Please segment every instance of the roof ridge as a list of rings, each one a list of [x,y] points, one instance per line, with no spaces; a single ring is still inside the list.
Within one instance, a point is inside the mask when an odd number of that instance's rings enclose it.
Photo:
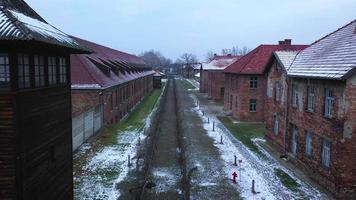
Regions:
[[[330,36],[330,35],[334,34],[339,31],[343,29],[356,22],[356,18],[355,20],[353,20],[347,24],[330,33],[319,39],[314,42],[310,45],[308,46],[311,46]]]
[[[95,42],[84,39],[74,36],[71,35],[69,36],[77,40],[81,40],[88,43],[98,46],[103,47],[103,48],[112,50],[118,52],[128,55],[133,56],[139,58],[137,55],[132,54],[118,50],[111,47],[106,46],[99,44]],[[109,56],[106,53],[102,52],[104,55]]]

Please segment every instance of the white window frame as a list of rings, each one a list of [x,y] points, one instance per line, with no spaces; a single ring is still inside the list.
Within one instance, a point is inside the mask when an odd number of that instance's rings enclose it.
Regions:
[[[327,139],[324,138],[323,140],[322,151],[322,163],[323,167],[328,168],[330,168],[331,164],[331,158],[330,160],[331,152],[331,141]]]
[[[325,91],[325,107],[324,111],[325,117],[332,118],[333,114],[334,97],[333,90],[332,90],[328,88],[326,88]]]
[[[274,121],[273,132],[275,136],[277,136],[279,132],[279,116],[277,115],[274,116]]]
[[[257,112],[257,100],[255,99],[250,99],[249,107],[249,111],[252,112]]]
[[[49,85],[53,85],[57,84],[57,72],[56,70],[57,66],[56,61],[56,57],[50,56],[52,57],[48,57],[48,83]]]
[[[1,86],[0,84],[0,89],[8,88],[12,87],[10,85],[10,79],[11,81],[10,74],[10,68],[8,54],[0,53],[0,80]]]
[[[292,106],[298,108],[299,106],[299,93],[298,86],[297,84],[293,84],[292,87]]]
[[[276,81],[275,84],[275,99],[276,101],[280,101],[281,99],[281,85],[279,81]]]
[[[307,111],[312,112],[314,111],[314,105],[315,91],[315,87],[311,86],[308,87],[307,104]]]
[[[40,56],[36,55],[34,57],[34,71],[35,87],[38,87],[45,86],[45,69],[44,60],[44,56]]]
[[[305,154],[310,158],[312,157],[313,149],[313,133],[309,130],[306,131],[305,142]]]
[[[19,54],[17,55],[18,63],[18,86],[20,89],[29,88],[31,87],[31,81],[30,62],[30,56],[27,54]]]
[[[65,84],[67,83],[67,72],[66,59],[64,57],[60,57],[59,60],[59,71],[60,83]]]
[[[251,77],[250,78],[250,89],[257,89],[258,81],[258,77],[257,76],[253,76]]]

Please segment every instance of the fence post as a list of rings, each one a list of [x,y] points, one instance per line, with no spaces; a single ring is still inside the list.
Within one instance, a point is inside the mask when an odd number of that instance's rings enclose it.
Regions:
[[[213,121],[213,133],[215,130],[215,121]]]
[[[235,154],[234,157],[234,165],[237,166],[237,158]]]
[[[210,120],[208,116],[208,124],[210,124]]]
[[[223,144],[223,138],[221,134],[220,143],[221,144]]]
[[[139,136],[138,141],[138,146],[142,145],[141,144],[141,138]]]

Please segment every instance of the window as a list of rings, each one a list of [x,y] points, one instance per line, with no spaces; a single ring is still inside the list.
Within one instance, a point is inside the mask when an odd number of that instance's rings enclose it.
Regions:
[[[331,142],[329,140],[325,139],[323,139],[322,154],[322,165],[327,168],[330,168],[330,156]]]
[[[281,97],[281,85],[278,80],[277,82],[276,80],[275,87],[275,99],[276,101],[280,101]]]
[[[307,130],[306,132],[305,145],[305,153],[308,157],[312,157],[312,153],[313,139],[313,135],[311,131]]]
[[[19,54],[18,57],[18,87],[21,88],[29,88],[31,85],[30,72],[29,55],[25,54]]]
[[[278,115],[275,115],[274,118],[274,122],[273,131],[274,135],[276,135],[277,137],[279,130],[279,119]]]
[[[253,99],[250,100],[250,104],[249,108],[250,112],[256,112],[257,110],[257,100]]]
[[[42,56],[34,56],[34,61],[35,83],[35,87],[38,87],[45,86],[45,82],[44,65],[44,57]]]
[[[256,77],[250,77],[250,89],[256,89],[257,87],[257,82],[258,78]]]
[[[62,57],[63,58],[59,58],[59,68],[60,72],[59,70],[60,83],[65,83],[63,84],[67,83],[67,74],[66,59]]]
[[[299,96],[298,85],[294,84],[292,86],[292,106],[294,107],[298,107],[299,105]]]
[[[315,88],[310,86],[308,88],[307,104],[307,111],[313,112],[314,108],[314,104]]]
[[[333,114],[333,108],[334,100],[333,91],[330,89],[325,89],[325,117],[327,117],[331,118]]]
[[[56,74],[57,76],[56,67],[56,58],[54,57],[48,57],[48,81],[49,85],[52,85],[57,84],[57,78]]]
[[[294,157],[297,153],[297,138],[298,130],[296,125],[292,125],[292,131],[291,140],[292,138],[291,145],[291,150],[293,156],[294,154]]]
[[[3,88],[9,88],[10,86],[10,73],[9,62],[8,55],[6,54],[0,54],[0,89]]]

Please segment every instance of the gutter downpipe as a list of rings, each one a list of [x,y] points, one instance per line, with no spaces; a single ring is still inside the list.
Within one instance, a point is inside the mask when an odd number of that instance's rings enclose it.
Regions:
[[[286,72],[285,76],[286,74],[285,82],[286,80],[286,93],[285,110],[285,125],[284,142],[284,154],[286,157],[287,153],[287,140],[288,126],[288,122],[289,106],[288,107],[289,99],[289,86],[288,79],[289,81],[288,76]]]

